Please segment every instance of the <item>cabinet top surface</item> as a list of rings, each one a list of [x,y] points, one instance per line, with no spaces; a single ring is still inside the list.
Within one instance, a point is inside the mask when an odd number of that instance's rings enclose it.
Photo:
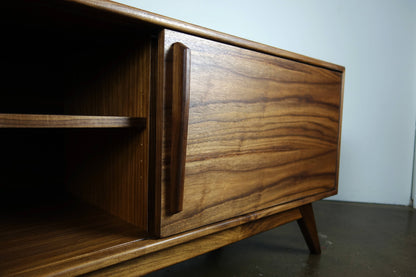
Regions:
[[[134,24],[140,25],[144,24],[147,28],[156,29],[166,28],[190,34],[209,39],[253,50],[260,52],[277,56],[333,70],[340,72],[344,72],[345,68],[341,66],[288,51],[255,42],[205,28],[167,17],[129,6],[112,1],[102,0],[64,0],[65,3],[75,4],[78,9],[89,8],[106,13],[111,13],[120,16]]]

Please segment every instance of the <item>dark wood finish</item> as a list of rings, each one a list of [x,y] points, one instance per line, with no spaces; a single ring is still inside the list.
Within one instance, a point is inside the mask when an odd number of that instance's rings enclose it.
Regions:
[[[272,229],[297,219],[301,216],[298,209],[293,209],[282,213],[270,216],[254,222],[250,222],[219,232],[209,235],[172,247],[140,257],[111,267],[105,268],[101,270],[87,275],[88,276],[140,276],[151,272],[160,267],[160,268],[168,266],[214,250],[237,241],[247,238],[264,231]]]
[[[150,103],[149,107],[150,113],[149,125],[150,129],[149,150],[152,155],[149,155],[149,190],[148,227],[149,233],[155,235],[159,233],[160,227],[160,216],[156,216],[161,213],[161,201],[160,197],[161,191],[161,166],[155,166],[161,164],[162,150],[162,137],[163,131],[155,126],[161,126],[163,123],[163,117],[157,115],[163,114],[163,106],[159,102],[163,101],[164,69],[164,65],[158,61],[159,57],[163,56],[163,49],[158,47],[160,38],[163,38],[159,36],[158,39],[152,40],[152,57],[151,61],[152,67],[150,97]]]
[[[8,41],[2,54],[2,65],[8,69],[2,76],[2,89],[0,105],[0,114],[14,114],[26,119],[31,118],[30,114],[39,114],[38,119],[53,118],[54,122],[38,120],[32,126],[36,124],[59,124],[65,117],[72,120],[76,117],[65,116],[95,116],[97,125],[108,122],[108,116],[118,116],[132,118],[144,118],[148,127],[149,114],[151,62],[151,36],[148,31],[138,28],[131,28],[112,17],[100,18],[94,11],[86,12],[65,1],[44,1],[40,3],[17,0],[4,6],[6,12],[1,22],[5,29],[4,39]],[[119,130],[119,134],[108,130],[64,133],[55,144],[65,150],[57,164],[61,164],[59,170],[64,172],[56,182],[49,182],[63,186],[73,194],[143,229],[147,229],[148,185],[149,128]],[[46,165],[55,155],[39,156],[35,162]],[[42,183],[41,179],[47,179],[48,173],[44,170],[39,173],[33,183]],[[15,122],[13,128],[25,128],[26,122]],[[14,144],[9,147],[16,148],[19,146]],[[39,134],[46,137],[48,133]]]
[[[149,116],[151,61],[151,36],[146,32],[135,29],[124,30],[118,23],[104,24],[105,28],[94,19],[84,18],[72,10],[61,9],[51,2],[16,1],[5,5],[6,15],[0,20],[5,31],[3,36],[8,42],[2,56],[3,66],[9,70],[2,76],[2,88],[0,106],[0,150],[3,160],[8,162],[0,168],[1,221],[0,242],[0,276],[16,274],[32,275],[62,273],[74,266],[87,263],[86,259],[89,255],[133,241],[142,240],[147,234],[149,130],[148,126]],[[78,204],[77,200],[69,200],[74,196],[102,209]],[[54,199],[59,201],[43,208],[44,203]],[[82,263],[72,262],[80,258]]]
[[[70,261],[75,258],[84,257],[86,263],[88,254],[118,246],[128,242],[142,240],[145,235],[140,229],[87,204],[71,199],[59,199],[59,201],[46,203],[40,203],[34,207],[16,207],[1,211],[0,232],[0,276],[13,276],[18,275],[31,276],[50,275],[64,272],[57,270],[56,265],[65,261]]]
[[[0,109],[0,152],[5,163],[0,169],[0,275],[48,276],[53,275],[78,275],[104,269],[96,274],[132,275],[149,272],[203,253],[293,220],[300,220],[312,252],[318,249],[309,203],[337,193],[343,84],[345,76],[343,67],[224,34],[108,1],[93,0],[41,1],[17,0],[5,2],[1,22],[5,49],[1,53],[3,67]]]
[[[172,44],[172,60],[171,64],[172,68],[170,74],[172,74],[171,81],[171,86],[167,89],[171,91],[171,116],[172,120],[170,125],[171,127],[171,165],[169,202],[169,212],[173,214],[182,211],[183,207],[183,196],[185,173],[185,166],[188,126],[189,105],[190,91],[189,84],[190,76],[190,51],[185,45],[178,43]]]
[[[294,210],[299,215],[292,220],[298,220],[301,216],[300,211],[296,208],[298,204],[292,202],[286,204],[277,206],[247,215],[210,225],[191,231],[174,236],[161,239],[140,239],[145,237],[139,230],[136,235],[133,231],[130,240],[111,247],[100,248],[100,245],[96,245],[96,251],[87,251],[81,255],[75,255],[72,259],[53,260],[50,264],[50,259],[46,259],[47,255],[45,254],[45,260],[41,259],[37,260],[38,266],[27,270],[25,274],[34,276],[63,274],[76,275],[82,274],[110,266],[144,256],[151,253],[155,253],[165,249],[169,249],[176,246],[191,243],[197,239],[228,230],[247,223],[252,222],[251,226],[255,226],[259,220],[271,221],[267,224],[262,226],[270,226],[276,222],[274,218],[285,217],[285,211]],[[98,211],[98,210],[81,204],[81,206],[71,204],[66,210],[70,209],[73,212],[78,210],[83,211],[88,215]],[[44,228],[52,230],[55,225],[51,222],[51,227],[42,227],[41,222],[35,220],[30,223],[21,222],[24,229],[34,227],[40,230]],[[13,266],[5,262],[0,268],[0,272],[5,269],[8,272],[18,272],[23,265],[17,263]],[[321,195],[302,199],[303,204],[325,197],[325,195]],[[10,224],[13,218],[9,220],[4,220],[5,226],[10,226],[4,229],[11,233],[16,227]],[[93,216],[82,216],[74,226],[83,226],[84,219],[96,218]],[[196,244],[193,250],[189,254],[195,256],[202,254]],[[149,272],[163,267],[163,262],[153,268],[148,268]],[[64,224],[70,217],[63,217],[57,224]],[[102,217],[107,217],[101,211],[101,216],[97,216],[97,225]],[[61,211],[65,213],[65,209],[55,209],[57,216]],[[108,217],[109,227],[111,226],[111,219],[115,217]],[[71,213],[75,221],[77,213]],[[231,232],[229,233],[236,235],[236,239],[240,238],[238,234]],[[50,239],[46,244],[52,244],[52,237]],[[10,247],[6,247],[3,251],[7,252]],[[46,215],[42,218],[53,218],[50,216]],[[257,230],[261,232],[261,223]],[[182,257],[177,256],[177,263]],[[37,243],[43,243],[40,238]],[[17,239],[15,246],[19,245]],[[35,210],[31,213],[35,216]],[[266,227],[263,231],[269,230]],[[74,249],[78,248],[74,244]],[[4,260],[8,261],[7,256]],[[134,231],[133,225],[131,230]]]
[[[128,130],[118,135],[113,132],[109,133],[102,132],[103,136],[99,137],[90,133],[84,136],[70,136],[67,140],[68,168],[66,181],[68,189],[75,195],[147,231],[148,219],[148,184],[149,128],[142,130]],[[151,38],[146,35],[139,40],[139,37],[135,38],[126,45],[120,46],[124,52],[118,60],[101,69],[104,76],[82,89],[83,93],[77,93],[76,101],[72,100],[70,105],[66,105],[66,111],[78,114],[118,115],[119,114],[142,117],[149,119],[149,114],[151,62]]]
[[[165,30],[159,47],[165,49],[160,60],[168,68],[169,50],[173,44],[179,42],[191,49],[192,53],[190,86],[191,86],[183,211],[172,216],[168,209],[169,181],[169,171],[174,170],[169,163],[172,145],[169,130],[171,120],[170,116],[169,91],[165,91],[165,110],[156,116],[164,116],[164,123],[157,128],[164,130],[163,139],[161,201],[161,219],[160,236],[166,236],[237,216],[335,189],[337,185],[337,164],[342,76],[339,72],[283,59],[172,31]],[[168,72],[167,76],[164,82],[168,84]]]
[[[150,36],[138,33],[136,37],[129,40],[124,38],[118,43],[113,42],[108,46],[100,50],[93,59],[85,64],[86,69],[81,69],[84,75],[89,73],[83,71],[92,68],[95,72],[91,79],[86,76],[82,76],[88,80],[78,83],[76,89],[71,89],[65,98],[64,113],[68,114],[85,115],[100,115],[105,116],[110,115],[115,116],[148,117],[148,107],[150,84],[150,50]],[[98,34],[96,40],[108,40],[104,34]],[[116,34],[113,39],[120,39]],[[85,56],[90,53],[84,53]],[[90,63],[98,63],[95,65]]]
[[[320,244],[316,226],[315,219],[313,211],[312,204],[308,204],[303,206],[299,207],[299,209],[302,215],[302,218],[298,219],[297,222],[301,230],[309,249],[312,254],[320,254],[321,252]]]
[[[137,128],[142,129],[146,127],[146,118],[139,118],[116,116],[85,116],[63,115],[48,115],[16,114],[0,114],[0,128]]]
[[[118,217],[147,231],[147,176],[146,171],[142,171],[146,166],[146,159],[139,157],[146,153],[144,145],[142,145],[143,133],[132,129],[109,130],[87,130],[75,130],[65,135],[65,177],[63,182],[67,191],[85,201],[97,206]]]

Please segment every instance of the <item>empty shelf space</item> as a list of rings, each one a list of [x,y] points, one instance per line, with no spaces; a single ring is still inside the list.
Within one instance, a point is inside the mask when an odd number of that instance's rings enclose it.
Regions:
[[[0,233],[0,275],[4,276],[25,274],[32,275],[37,275],[41,273],[50,274],[59,268],[63,270],[66,266],[70,267],[77,263],[72,261],[83,257],[84,262],[88,261],[88,256],[99,251],[122,245],[129,242],[145,239],[146,234],[138,228],[119,219],[99,209],[74,199],[57,199],[53,202],[47,204],[33,203],[24,207],[3,207],[1,212]]]
[[[79,115],[60,115],[38,114],[0,114],[0,128],[146,128],[146,119],[138,117],[116,116],[101,116]]]

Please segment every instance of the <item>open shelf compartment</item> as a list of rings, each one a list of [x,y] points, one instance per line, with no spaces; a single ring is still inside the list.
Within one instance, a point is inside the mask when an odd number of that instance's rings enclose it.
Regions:
[[[52,8],[37,2],[25,1],[25,6],[13,3],[6,5],[2,20],[4,47],[0,55],[3,67],[7,69],[1,77],[2,85],[0,96],[0,149],[2,164],[0,171],[0,276],[26,273],[26,270],[52,266],[59,261],[69,261],[84,255],[145,238],[148,227],[148,211],[149,115],[151,72],[152,40],[149,31],[136,27],[118,18],[99,13],[90,13],[50,2]]]
[[[5,276],[21,273],[27,270],[51,265],[59,261],[68,260],[130,242],[147,238],[147,168],[144,161],[146,152],[141,145],[145,132],[130,128],[116,129],[64,129],[60,128],[46,129],[16,129],[0,128],[0,150],[4,162],[0,171],[0,275]]]
[[[26,275],[33,270],[42,271],[42,269],[51,272],[54,264],[69,261],[82,255],[87,256],[92,253],[134,241],[144,239],[147,235],[141,229],[84,202],[72,198],[66,198],[53,201],[48,201],[29,209],[16,209],[1,213],[0,232],[0,275],[4,276],[21,275]]]

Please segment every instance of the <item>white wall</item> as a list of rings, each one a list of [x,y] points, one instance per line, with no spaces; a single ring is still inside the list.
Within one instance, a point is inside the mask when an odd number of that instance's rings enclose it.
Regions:
[[[412,197],[413,207],[414,208],[416,209],[416,133],[415,136],[415,146],[413,160],[413,193]],[[415,123],[415,127],[416,129],[416,125]]]
[[[408,205],[411,193],[413,140],[416,115],[416,0],[298,0],[294,1],[272,0],[240,1],[214,0],[179,0],[173,1],[151,0],[119,0],[119,2],[227,33],[346,66],[347,79],[345,84],[344,113],[340,170],[339,194],[332,199],[340,200],[385,203]]]

